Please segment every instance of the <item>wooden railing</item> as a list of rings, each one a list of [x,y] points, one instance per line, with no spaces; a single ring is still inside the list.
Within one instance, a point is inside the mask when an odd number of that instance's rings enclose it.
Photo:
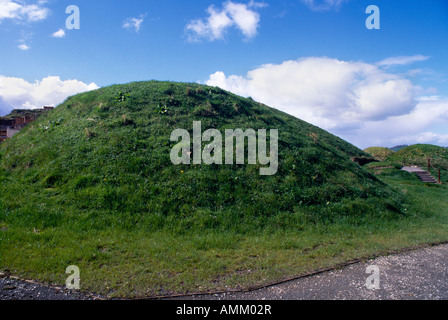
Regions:
[[[438,172],[438,183],[441,184],[441,172],[440,168],[436,168],[431,164],[431,160],[432,159],[428,158],[428,171],[431,175],[431,167]]]

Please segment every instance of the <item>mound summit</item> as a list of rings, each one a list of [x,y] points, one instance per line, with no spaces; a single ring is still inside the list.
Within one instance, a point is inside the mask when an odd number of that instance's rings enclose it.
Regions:
[[[23,224],[42,228],[64,224],[88,223],[92,228],[114,227],[155,229],[164,227],[181,232],[190,228],[215,228],[245,231],[255,228],[275,228],[312,221],[369,215],[383,217],[401,211],[397,193],[351,160],[355,157],[370,157],[367,153],[339,138],[315,126],[248,98],[243,98],[218,88],[196,84],[150,81],[110,86],[71,97],[49,113],[44,115],[0,147],[1,209],[0,220],[15,219]],[[193,121],[202,121],[202,130],[216,129],[224,133],[226,129],[278,129],[278,172],[270,177],[259,175],[260,164],[204,165],[174,165],[170,160],[170,152],[176,143],[169,139],[174,129],[184,129],[192,133]]]

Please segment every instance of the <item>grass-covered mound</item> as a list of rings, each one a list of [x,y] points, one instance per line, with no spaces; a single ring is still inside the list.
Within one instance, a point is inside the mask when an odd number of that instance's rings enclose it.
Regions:
[[[386,161],[394,152],[394,151],[388,148],[382,147],[370,147],[366,149],[363,150],[367,153],[371,155],[377,160],[383,162],[381,161]]]
[[[0,269],[27,278],[63,285],[68,277],[64,270],[74,264],[81,270],[81,289],[122,297],[146,297],[166,294],[253,287],[386,250],[445,238],[445,210],[424,211],[431,206],[412,207],[403,190],[394,189],[352,160],[372,157],[346,142],[308,123],[249,99],[245,99],[216,88],[199,85],[152,81],[112,86],[72,97],[0,146]],[[202,121],[202,131],[214,127],[224,133],[225,129],[279,129],[278,172],[271,176],[260,176],[260,165],[172,165],[170,152],[175,142],[169,141],[173,129],[192,130],[193,121]],[[441,216],[429,227],[423,222],[424,214]],[[445,191],[444,186],[437,186],[435,199]]]
[[[416,144],[404,148],[391,155],[387,160],[391,162],[397,162],[408,165],[416,165],[421,166],[427,170],[428,166],[428,158],[430,161],[430,172],[437,180],[440,169],[441,182],[446,183],[448,182],[448,149],[443,147],[425,144]]]
[[[398,146],[390,147],[389,149],[395,152],[396,152],[406,147],[408,147],[408,145],[396,145]]]
[[[439,174],[441,183],[448,183],[448,149],[443,147],[426,144],[417,144],[415,145],[408,146],[398,151],[389,157],[387,161],[396,163],[398,162],[402,164],[420,166],[426,170],[428,170],[428,159],[430,163],[429,171],[437,181],[439,177]]]
[[[74,96],[27,128],[13,139],[2,145],[0,155],[2,172],[1,207],[0,220],[12,219],[41,228],[50,225],[71,223],[98,228],[109,226],[129,228],[141,227],[151,229],[166,227],[180,231],[188,229],[215,228],[245,230],[283,225],[293,217],[306,220],[331,219],[340,215],[381,215],[398,208],[398,203],[392,199],[393,191],[349,159],[354,156],[365,156],[364,152],[344,141],[318,128],[286,114],[248,99],[242,98],[217,88],[198,85],[152,81],[113,86]],[[225,129],[279,129],[279,172],[272,176],[259,176],[259,165],[173,165],[170,159],[170,150],[176,144],[170,140],[171,131],[180,128],[192,131],[193,121],[202,121],[202,131],[213,127],[224,133]]]
[[[416,144],[404,148],[391,155],[388,159],[390,161],[397,161],[401,162],[405,161],[407,165],[408,164],[412,164],[424,166],[427,166],[428,162],[428,159],[430,159],[431,163],[437,167],[442,168],[440,169],[448,170],[448,149],[443,147],[433,145],[423,144]]]

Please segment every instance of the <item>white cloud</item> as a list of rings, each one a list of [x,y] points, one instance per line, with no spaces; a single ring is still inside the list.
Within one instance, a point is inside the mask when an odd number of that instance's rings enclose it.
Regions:
[[[412,109],[415,105],[413,92],[415,88],[410,81],[385,72],[373,65],[357,62],[348,62],[326,58],[307,58],[294,61],[287,61],[277,65],[271,64],[264,65],[257,69],[250,71],[245,77],[239,76],[226,77],[224,73],[218,72],[210,76],[207,84],[219,86],[244,96],[250,96],[269,105],[279,108],[309,122],[317,124],[327,129],[333,129],[351,127],[365,120],[380,120]]]
[[[28,21],[38,21],[46,19],[49,13],[49,9],[40,7],[41,6],[35,5],[28,5],[23,7],[22,8],[21,13],[22,15],[27,17]]]
[[[52,36],[52,37],[57,38],[61,38],[65,37],[66,34],[64,29],[59,29],[59,30],[53,33]]]
[[[304,4],[308,6],[311,10],[316,11],[325,11],[333,9],[339,9],[341,5],[345,2],[347,2],[350,0],[301,0]]]
[[[416,55],[412,56],[408,56],[392,57],[385,59],[381,61],[376,64],[378,66],[383,66],[388,67],[394,65],[405,65],[410,64],[415,62],[419,62],[428,60],[431,57],[427,56],[419,55]]]
[[[30,49],[31,48],[27,45],[23,43],[21,44],[19,44],[18,47],[20,50],[26,51]]]
[[[0,22],[5,19],[11,19],[17,22],[24,22],[22,21],[32,22],[44,20],[46,19],[50,12],[48,8],[44,7],[45,1],[39,1],[34,4],[27,4],[23,1],[4,0],[0,0]]]
[[[29,43],[31,42],[31,39],[33,35],[32,33],[26,32],[22,30],[21,33],[21,38],[18,40],[16,41],[19,43],[18,48],[21,50],[25,51],[30,49]]]
[[[0,21],[4,19],[12,19],[17,18],[18,14],[19,10],[20,12],[21,5],[18,4],[14,2],[7,0],[0,0]]]
[[[19,108],[28,109],[39,108],[45,105],[57,105],[61,103],[68,97],[75,94],[96,89],[99,87],[94,83],[86,84],[77,80],[61,80],[60,77],[53,76],[49,76],[33,83],[20,78],[0,76],[0,115],[8,114],[14,108]]]
[[[210,85],[217,86],[243,96],[250,96],[256,100],[286,112],[306,121],[319,126],[359,146],[383,145],[387,146],[395,141],[400,145],[400,141],[410,139],[417,140],[420,134],[427,139],[431,138],[433,142],[442,141],[448,133],[448,99],[442,100],[437,96],[424,97],[420,100],[416,100],[416,94],[422,90],[403,76],[387,72],[376,65],[360,62],[348,62],[335,59],[310,57],[298,60],[284,62],[280,64],[267,64],[248,72],[246,76],[234,75],[227,76],[219,71],[211,75],[206,83]],[[443,132],[423,135],[424,132],[430,132],[435,123],[444,124],[447,129]]]
[[[242,32],[246,39],[252,39],[257,33],[260,20],[260,16],[254,9],[266,6],[263,4],[252,1],[247,4],[236,3],[229,1],[225,3],[224,2],[222,10],[216,10],[213,5],[207,8],[207,12],[209,16],[205,19],[197,19],[190,22],[185,29],[187,33],[189,41],[199,41],[203,39],[210,41],[220,40],[224,38],[225,32],[232,27],[235,27]]]
[[[435,99],[431,100],[419,99],[415,108],[410,112],[397,116],[391,117],[382,121],[376,122],[368,122],[364,123],[362,129],[357,132],[360,134],[353,134],[352,137],[353,142],[363,146],[381,145],[391,147],[395,145],[406,144],[425,143],[443,146],[448,146],[448,131],[446,130],[448,126],[448,98],[441,100]]]
[[[131,30],[133,29],[135,32],[139,32],[144,21],[145,15],[140,15],[139,18],[134,18],[136,17],[126,19],[123,24],[123,28]]]
[[[418,101],[435,101],[448,100],[448,97],[443,96],[439,95],[432,95],[430,96],[422,96],[418,97]]]
[[[44,6],[46,3],[46,1],[42,0],[30,4],[31,1],[17,0],[0,0],[0,24],[4,20],[11,19],[14,23],[21,24],[30,23],[39,21],[44,20],[49,16],[50,10]],[[29,45],[25,43],[27,39],[22,37],[19,41],[18,49],[26,51],[30,49]]]

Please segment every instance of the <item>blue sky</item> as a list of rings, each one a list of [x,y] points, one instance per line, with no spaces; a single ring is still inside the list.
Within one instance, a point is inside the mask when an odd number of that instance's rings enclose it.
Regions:
[[[374,145],[392,146],[396,144],[429,143],[448,146],[448,0],[276,0],[188,1],[172,0],[156,1],[140,0],[120,1],[116,0],[74,1],[0,0],[0,38],[2,42],[0,53],[0,116],[15,108],[32,108],[47,104],[60,104],[68,95],[113,84],[152,79],[207,83],[247,96],[292,114],[327,130],[362,148]],[[68,30],[66,26],[66,7],[74,4],[80,9],[80,29]],[[366,7],[376,5],[380,10],[380,30],[366,29]]]

